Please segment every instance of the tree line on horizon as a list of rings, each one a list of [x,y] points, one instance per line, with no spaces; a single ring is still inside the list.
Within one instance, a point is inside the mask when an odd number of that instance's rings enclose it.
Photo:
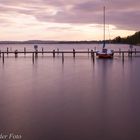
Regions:
[[[47,40],[29,40],[27,41],[0,41],[0,44],[101,44],[105,41],[102,40],[98,41],[94,40],[88,41],[84,40],[86,41],[59,41],[51,40],[53,41]],[[105,40],[106,43],[119,44],[129,44],[136,45],[140,45],[140,31],[138,32],[137,32],[134,34],[130,36],[124,37],[123,38],[119,36],[111,40]]]
[[[111,43],[115,43],[124,44],[129,44],[136,45],[140,45],[140,31],[139,31],[134,34],[130,36],[124,37],[123,38],[119,36],[117,37],[112,40],[111,39]]]

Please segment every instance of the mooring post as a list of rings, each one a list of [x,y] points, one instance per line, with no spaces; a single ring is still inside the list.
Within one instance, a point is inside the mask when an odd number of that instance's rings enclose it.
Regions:
[[[130,53],[132,58],[133,52],[131,47],[131,52]]]
[[[38,50],[36,50],[35,53],[35,58],[39,57],[38,56]]]
[[[130,53],[130,52],[129,48],[128,51],[128,57]]]
[[[55,50],[53,50],[53,57],[55,57]]]
[[[42,46],[42,56],[44,53],[44,48]]]
[[[89,53],[89,47],[88,49],[88,55]]]
[[[119,47],[119,56],[121,53],[121,49]]]
[[[75,59],[75,49],[73,49],[73,56]]]
[[[18,54],[18,50],[15,50],[15,58],[17,58]]]
[[[64,52],[62,52],[62,63],[64,63]]]
[[[32,61],[34,65],[34,51],[32,54]]]
[[[7,56],[9,52],[9,48],[7,46]]]
[[[26,55],[26,48],[24,46],[24,55]]]
[[[1,57],[1,49],[0,51],[0,59]]]
[[[59,55],[59,49],[57,47],[57,55]]]
[[[94,52],[95,51],[91,50],[92,52],[92,56],[94,62]]]
[[[93,50],[91,50],[91,57],[93,57]]]
[[[2,52],[3,64],[4,62],[4,52]]]
[[[135,49],[135,56],[136,54],[136,47]]]
[[[95,51],[91,50],[91,56],[94,62],[94,52]]]
[[[124,52],[122,52],[122,59],[124,62]]]

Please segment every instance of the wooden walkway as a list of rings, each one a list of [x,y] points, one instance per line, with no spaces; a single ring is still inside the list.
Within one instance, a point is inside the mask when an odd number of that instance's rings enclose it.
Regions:
[[[23,51],[14,50],[16,51],[9,51],[9,49],[8,47],[6,51],[1,51],[0,49],[0,59],[2,56],[3,64],[4,62],[5,55],[11,54],[15,55],[16,59],[18,56],[18,54],[24,54],[22,55],[31,54],[33,62],[35,60],[33,59],[39,56],[39,54],[52,54],[53,57],[57,56],[55,55],[58,54],[56,55],[61,54],[62,56],[62,61],[64,61],[64,54],[72,54],[74,58],[76,55],[77,54],[91,54],[91,56],[94,60],[95,59],[96,51],[94,50],[89,50],[89,49],[86,51],[81,51],[73,49],[72,51],[60,51],[59,49],[50,51],[44,51],[43,47],[41,51],[26,51],[26,49],[25,47]],[[140,51],[135,50],[137,49],[125,51],[121,51],[121,49],[118,50],[120,51],[114,51],[114,55],[117,54],[118,54],[123,57],[122,58],[124,61],[124,56],[127,56],[124,54],[126,54],[131,57],[134,55],[132,54],[140,54]]]

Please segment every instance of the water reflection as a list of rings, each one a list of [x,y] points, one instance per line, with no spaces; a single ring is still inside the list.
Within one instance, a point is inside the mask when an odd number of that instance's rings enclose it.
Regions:
[[[33,139],[33,140],[44,139],[57,140],[55,139],[68,140],[76,139],[81,140],[89,139],[104,140],[126,140],[124,139],[130,140],[140,138],[139,132],[140,128],[140,113],[139,109],[140,103],[140,97],[139,93],[140,89],[139,84],[139,78],[140,64],[139,58],[135,57],[133,59],[125,58],[125,65],[122,65],[122,58],[115,58],[111,60],[98,59],[88,58],[88,56],[77,56],[74,58],[71,56],[65,56],[63,63],[62,56],[54,58],[51,56],[45,56],[43,57],[39,57],[34,60],[34,65],[32,62],[31,57],[21,58],[16,59],[8,58],[7,57],[6,62],[0,69],[0,94],[1,101],[0,106],[0,113],[1,111],[0,119],[1,129],[6,132],[11,131],[22,133],[24,139],[28,140]]]

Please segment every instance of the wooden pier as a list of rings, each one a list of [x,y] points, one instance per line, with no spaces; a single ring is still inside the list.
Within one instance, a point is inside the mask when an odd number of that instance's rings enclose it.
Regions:
[[[87,49],[87,51],[83,51],[72,49],[74,50],[69,51],[65,50],[66,51],[61,51],[58,49],[55,50],[55,49],[51,51],[44,51],[43,47],[41,50],[35,51],[27,51],[26,47],[25,49],[24,47],[23,51],[19,51],[17,50],[13,51],[9,51],[9,48],[7,48],[6,51],[1,51],[0,49],[0,59],[2,56],[2,58],[4,64],[5,56],[7,56],[9,54],[13,54],[15,57],[16,58],[19,56],[17,55],[24,54],[22,55],[31,54],[33,62],[34,62],[34,58],[38,57],[41,53],[42,55],[47,54],[52,54],[52,55],[55,59],[56,55],[57,55],[61,54],[62,58],[62,62],[64,62],[64,55],[67,54],[72,54],[72,55],[75,59],[76,55],[77,54],[89,54],[87,55],[91,54],[91,56],[93,59],[94,61],[96,53],[98,51],[92,50]],[[131,49],[127,51],[122,51],[120,48],[118,51],[114,51],[114,55],[117,54],[120,56],[122,56],[122,60],[124,60],[124,57],[127,56],[131,57],[137,54],[140,54],[140,51],[138,51],[135,49],[131,50]]]

